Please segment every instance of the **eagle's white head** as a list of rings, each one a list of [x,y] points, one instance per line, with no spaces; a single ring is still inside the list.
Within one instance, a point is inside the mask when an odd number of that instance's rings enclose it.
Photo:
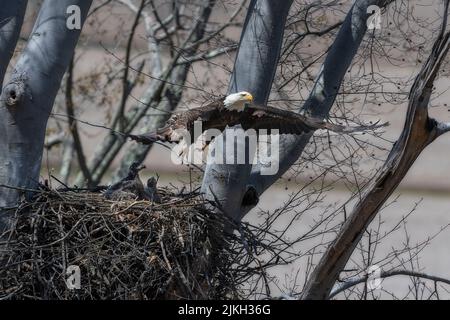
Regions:
[[[250,93],[245,91],[241,91],[241,92],[231,94],[226,97],[223,102],[226,108],[229,110],[243,111],[245,107],[245,104],[248,104],[253,102],[253,97]]]

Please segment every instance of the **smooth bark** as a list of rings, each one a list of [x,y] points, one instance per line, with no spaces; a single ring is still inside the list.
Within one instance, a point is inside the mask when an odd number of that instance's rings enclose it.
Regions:
[[[14,69],[10,81],[4,86],[0,100],[0,172],[0,207],[11,207],[16,205],[24,189],[29,190],[35,189],[38,183],[47,122],[63,76],[72,58],[81,30],[77,29],[69,30],[66,23],[71,14],[67,13],[68,6],[77,5],[80,9],[81,23],[84,23],[92,1],[88,0],[46,0],[42,5],[29,40]],[[0,216],[0,228],[8,226],[9,216],[4,210]]]

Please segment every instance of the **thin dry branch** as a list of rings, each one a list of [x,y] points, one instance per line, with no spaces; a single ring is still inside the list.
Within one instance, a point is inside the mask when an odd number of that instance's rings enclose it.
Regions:
[[[73,143],[73,147],[76,153],[79,165],[82,173],[87,182],[87,184],[90,188],[92,185],[92,177],[86,162],[86,158],[83,150],[83,146],[81,140],[78,129],[78,125],[75,119],[75,115],[73,99],[72,93],[73,89],[73,76],[74,60],[72,57],[68,70],[66,81],[65,99],[66,105],[66,111],[68,119],[68,123],[69,129],[72,135]]]
[[[426,273],[408,270],[393,270],[389,271],[385,271],[381,272],[379,278],[382,279],[401,275],[406,276],[425,279],[435,282],[440,282],[445,284],[450,285],[450,279],[445,278],[436,276],[430,275]],[[338,294],[359,284],[364,283],[369,279],[369,275],[364,276],[356,279],[353,279],[344,283],[337,288],[333,290],[330,294],[329,298],[332,298]]]

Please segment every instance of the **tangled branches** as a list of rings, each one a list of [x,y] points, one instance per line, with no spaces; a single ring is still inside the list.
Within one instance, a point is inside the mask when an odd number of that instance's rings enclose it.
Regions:
[[[249,268],[253,255],[248,255],[248,243],[253,248],[258,247],[259,241],[255,240],[247,227],[240,235],[224,232],[226,224],[233,223],[204,209],[202,197],[195,193],[173,195],[168,189],[160,189],[162,205],[146,201],[107,201],[99,193],[71,190],[62,191],[52,190],[42,190],[29,202],[22,202],[16,212],[15,224],[9,234],[9,239],[0,245],[4,257],[0,269],[0,299],[174,299],[243,298],[240,287],[248,278],[265,271],[260,268]],[[66,270],[71,265],[79,266],[81,273],[81,289],[69,289],[66,284]]]

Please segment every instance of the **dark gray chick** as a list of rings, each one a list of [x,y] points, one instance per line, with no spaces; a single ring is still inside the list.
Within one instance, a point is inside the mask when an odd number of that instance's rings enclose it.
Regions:
[[[147,180],[147,185],[145,188],[146,199],[150,201],[152,201],[156,203],[161,203],[161,199],[157,191],[157,179],[154,177],[152,177]]]
[[[119,181],[113,184],[105,191],[104,196],[105,198],[113,200],[128,199],[145,199],[146,197],[143,183],[139,177],[139,172],[146,167],[142,165],[135,161],[130,167],[127,176]]]

